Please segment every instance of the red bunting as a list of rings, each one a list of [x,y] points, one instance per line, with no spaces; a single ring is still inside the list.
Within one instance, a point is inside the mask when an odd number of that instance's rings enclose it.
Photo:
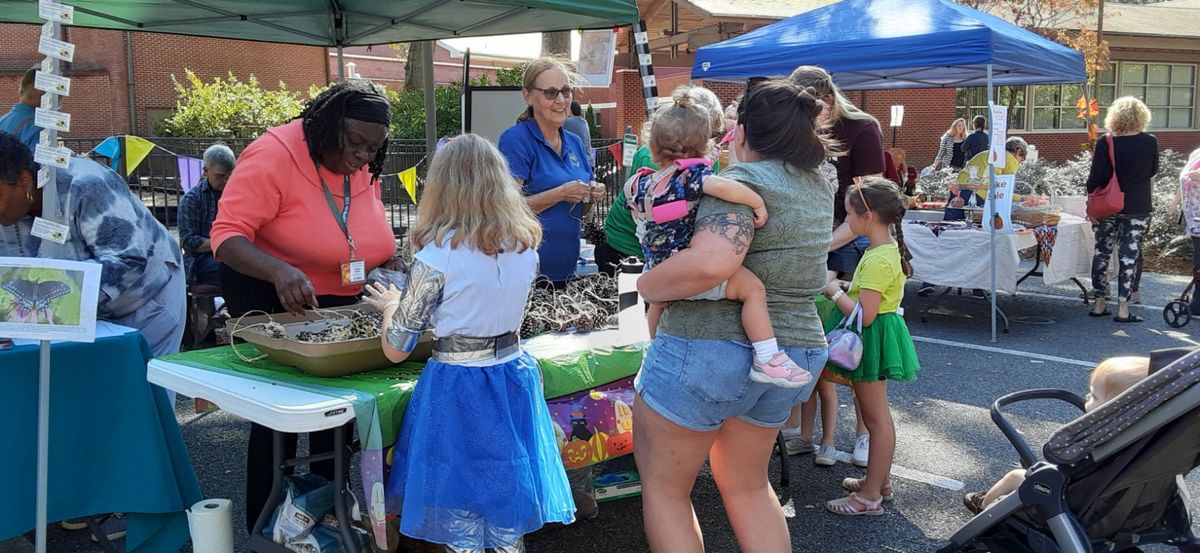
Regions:
[[[607,148],[612,155],[616,161],[617,166],[623,166],[622,154],[623,154],[623,142],[617,142],[607,147]]]

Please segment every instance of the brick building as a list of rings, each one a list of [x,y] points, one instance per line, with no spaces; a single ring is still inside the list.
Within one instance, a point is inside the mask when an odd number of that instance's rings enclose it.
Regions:
[[[1186,152],[1200,145],[1200,95],[1198,90],[1200,50],[1200,0],[1167,0],[1150,4],[1108,3],[1103,35],[1110,43],[1113,66],[1101,74],[1096,93],[1103,106],[1117,96],[1131,95],[1143,98],[1154,114],[1151,130],[1158,138],[1160,146]],[[688,80],[694,52],[699,47],[724,40],[779,19],[832,4],[834,0],[638,0],[641,15],[646,22],[661,97]],[[884,127],[885,143],[891,146],[890,105],[905,105],[904,125],[896,131],[896,146],[908,150],[910,162],[919,165],[931,162],[940,137],[955,117],[983,114],[986,102],[983,88],[850,92],[849,96],[857,105],[876,116]],[[1086,140],[1082,122],[1075,119],[1075,100],[1081,95],[1078,85],[1002,87],[998,101],[1011,104],[1009,135],[1019,135],[1036,145],[1044,158],[1062,160],[1075,155]],[[637,126],[644,120],[637,70],[620,69],[613,96],[623,99],[614,121],[618,130],[628,123]],[[701,83],[717,92],[726,103],[740,94],[740,87],[724,83]],[[622,36],[618,67],[630,67],[629,36]],[[1080,27],[1094,28],[1094,21],[1081,22]]]

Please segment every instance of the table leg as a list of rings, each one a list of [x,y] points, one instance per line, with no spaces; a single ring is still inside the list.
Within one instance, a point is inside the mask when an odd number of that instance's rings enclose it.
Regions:
[[[933,302],[932,302],[921,311],[921,322],[926,323],[927,321],[927,313],[940,303],[942,299],[952,291],[952,288],[946,287],[941,294],[934,298]],[[961,295],[961,289],[959,289],[960,293]]]
[[[1041,265],[1042,253],[1042,247],[1039,242],[1036,247],[1034,256],[1035,262],[1034,268],[1017,280],[1016,287],[1018,287],[1027,279],[1032,276],[1042,277],[1043,273],[1039,270]],[[1014,294],[1015,296],[1015,289]]]
[[[276,545],[268,539],[262,537],[262,533],[283,495],[283,480],[286,469],[284,461],[284,433],[272,430],[272,464],[274,471],[272,478],[272,487],[269,497],[255,523],[251,533],[252,550],[256,550],[253,545],[257,537]]]
[[[352,521],[345,496],[349,493],[346,478],[348,471],[346,467],[348,458],[346,443],[345,426],[339,426],[334,429],[334,457],[335,477],[334,481],[335,495],[335,514],[339,523],[344,549],[351,553],[360,553],[359,542],[352,527]]]

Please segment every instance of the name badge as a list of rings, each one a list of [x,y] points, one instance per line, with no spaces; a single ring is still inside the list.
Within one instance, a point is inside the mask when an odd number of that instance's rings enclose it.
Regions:
[[[59,244],[64,244],[67,238],[70,229],[65,225],[61,224],[39,217],[35,217],[31,232],[33,236],[46,240],[50,240]]]
[[[365,283],[366,278],[365,261],[361,259],[350,259],[342,262],[340,268],[342,285],[355,285]]]

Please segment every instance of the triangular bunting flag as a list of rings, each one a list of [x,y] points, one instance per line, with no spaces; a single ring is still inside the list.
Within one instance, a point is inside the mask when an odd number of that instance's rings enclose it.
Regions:
[[[617,167],[622,167],[623,143],[617,142],[607,147],[608,150],[612,155],[616,161],[615,162]]]
[[[198,183],[203,175],[203,164],[201,159],[182,156],[178,156],[177,159],[180,184],[183,191],[186,193]]]
[[[399,179],[408,193],[414,205],[417,203],[416,193],[417,181],[417,168],[415,166],[401,172],[397,175]]]
[[[97,154],[110,159],[110,166],[114,171],[117,170],[120,164],[120,142],[118,136],[110,136],[95,147],[92,151]]]
[[[126,135],[125,153],[126,157],[126,176],[132,175],[132,173],[155,147],[155,144],[141,137],[130,135]]]

